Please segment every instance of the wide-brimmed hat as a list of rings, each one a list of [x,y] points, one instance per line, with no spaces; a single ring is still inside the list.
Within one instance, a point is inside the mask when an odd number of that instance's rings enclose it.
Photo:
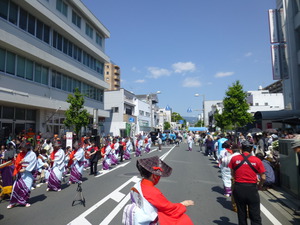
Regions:
[[[169,166],[164,162],[157,156],[153,156],[153,157],[138,159],[139,164],[145,169],[153,174],[164,177],[166,177],[170,176],[172,172],[172,168]]]
[[[300,147],[300,139],[297,139],[293,141],[291,145],[292,148]]]

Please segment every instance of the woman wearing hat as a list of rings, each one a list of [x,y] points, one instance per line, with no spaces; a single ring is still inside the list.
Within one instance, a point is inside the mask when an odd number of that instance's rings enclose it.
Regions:
[[[161,177],[166,177],[171,176],[172,168],[162,161],[157,155],[153,157],[140,159],[137,160],[137,167],[140,173],[143,178],[139,184],[142,192],[143,198],[154,206],[157,213],[158,222],[156,218],[156,221],[161,225],[171,225],[169,224],[177,225],[181,224],[188,225],[192,225],[193,223],[187,214],[185,214],[187,207],[195,204],[192,200],[186,200],[180,203],[173,203],[168,200],[155,185],[158,183]]]
[[[32,150],[31,144],[29,143],[25,143],[25,142],[21,144],[21,152],[19,153],[15,162],[15,164],[14,177],[16,174],[16,179],[13,186],[13,189],[10,200],[10,204],[6,207],[9,209],[13,207],[17,204],[23,205],[27,207],[30,207],[28,200],[30,196],[30,191],[34,181],[33,173],[32,173],[36,168],[37,164],[37,160],[36,155]]]
[[[53,152],[50,154],[50,158],[52,166],[50,171],[50,175],[48,181],[48,186],[47,191],[51,190],[56,191],[61,191],[61,182],[64,170],[65,170],[65,153],[63,149],[61,149],[61,147],[59,143],[55,143]]]

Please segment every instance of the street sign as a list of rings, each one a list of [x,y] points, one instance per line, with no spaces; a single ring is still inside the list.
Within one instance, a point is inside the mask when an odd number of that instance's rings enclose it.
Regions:
[[[134,117],[130,117],[129,120],[129,122],[133,122],[131,123],[135,122],[135,118]]]

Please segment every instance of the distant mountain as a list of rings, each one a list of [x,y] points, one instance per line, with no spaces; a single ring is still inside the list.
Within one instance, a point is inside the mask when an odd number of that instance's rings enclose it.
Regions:
[[[191,117],[186,116],[182,116],[185,120],[191,124],[196,124],[194,123],[198,122],[198,117],[197,116]]]

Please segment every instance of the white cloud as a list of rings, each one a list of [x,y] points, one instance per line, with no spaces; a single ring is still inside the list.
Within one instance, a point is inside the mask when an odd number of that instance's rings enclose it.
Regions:
[[[190,62],[177,62],[179,63],[174,63],[172,66],[173,69],[175,73],[193,72],[196,70],[196,67],[194,63]]]
[[[253,53],[252,52],[248,52],[244,54],[245,57],[249,57],[253,55]]]
[[[215,77],[219,78],[224,77],[231,76],[235,73],[233,72],[219,72],[215,74]]]
[[[132,67],[131,71],[132,70],[134,72],[140,73],[141,71],[136,68],[137,67]]]
[[[200,82],[198,77],[188,77],[184,79],[182,86],[185,87],[199,87],[201,86],[201,82]]]
[[[145,83],[145,80],[143,79],[138,79],[140,80],[136,80],[133,82],[138,83]]]
[[[166,69],[155,67],[148,67],[148,70],[150,73],[151,74],[150,77],[156,79],[162,76],[169,76],[171,75],[171,71],[170,71]]]

